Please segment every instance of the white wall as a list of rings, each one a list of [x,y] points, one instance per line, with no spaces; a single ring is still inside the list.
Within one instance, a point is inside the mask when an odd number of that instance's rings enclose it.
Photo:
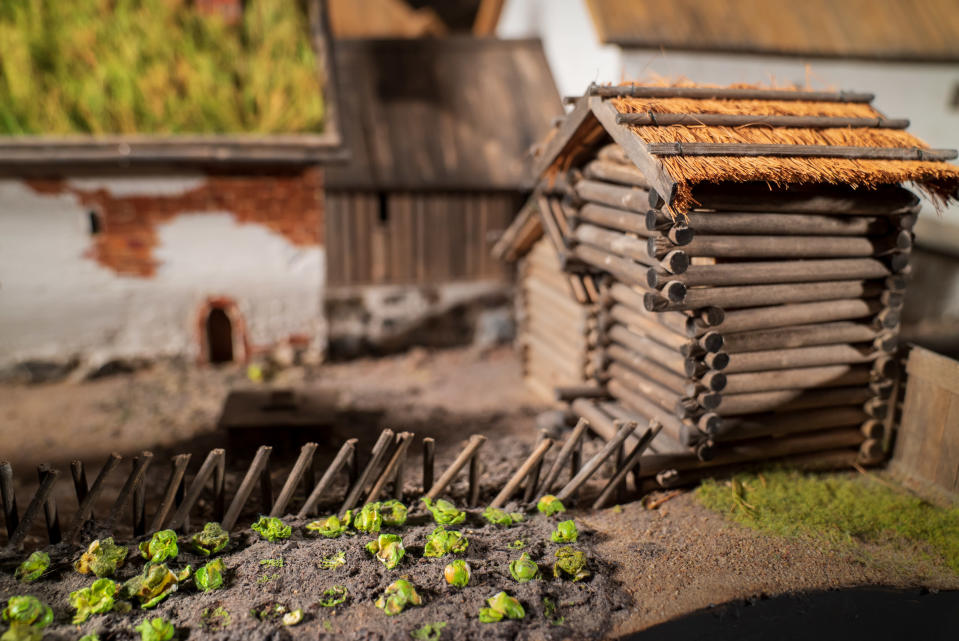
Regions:
[[[228,212],[185,213],[158,227],[159,245],[153,252],[160,264],[153,278],[120,276],[85,255],[91,245],[86,209],[71,195],[40,195],[18,180],[0,180],[0,369],[25,359],[63,360],[75,354],[93,365],[118,357],[173,355],[197,356],[197,312],[208,296],[225,296],[235,299],[247,326],[251,347],[268,346],[295,334],[313,335],[321,349],[325,343],[325,325],[321,317],[325,265],[322,247],[296,247],[283,237],[257,224],[238,224]],[[146,191],[154,195],[180,189],[194,182],[192,176],[135,182],[113,178],[92,179],[112,191],[126,195]]]
[[[596,37],[588,11],[581,0],[506,0],[497,29],[497,36],[503,38],[540,38],[555,81],[561,95],[581,95],[590,82],[620,81],[622,72],[621,56],[618,47],[601,44]]]

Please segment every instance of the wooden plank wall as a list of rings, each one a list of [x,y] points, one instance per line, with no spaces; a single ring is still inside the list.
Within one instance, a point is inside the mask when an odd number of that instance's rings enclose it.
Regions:
[[[893,466],[898,472],[910,478],[931,484],[959,498],[959,362],[919,347],[913,347],[908,358],[906,390],[901,422],[896,438]]]
[[[381,216],[381,196],[374,192],[331,191],[327,193],[326,232],[327,280],[329,286],[389,284],[431,284],[470,280],[500,279],[506,276],[506,268],[489,254],[493,243],[507,226],[520,205],[519,197],[513,193],[449,192],[392,192],[384,195],[385,217]]]

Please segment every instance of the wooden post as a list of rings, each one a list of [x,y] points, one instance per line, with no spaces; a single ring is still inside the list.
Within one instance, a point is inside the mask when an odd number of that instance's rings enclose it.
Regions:
[[[450,466],[436,482],[426,494],[426,498],[436,499],[446,488],[456,475],[469,461],[472,456],[484,445],[487,440],[485,436],[473,434],[470,438],[464,448]]]
[[[233,529],[241,512],[253,490],[256,483],[261,480],[262,475],[267,466],[272,450],[271,446],[260,446],[257,451],[221,522],[223,529],[229,531]],[[171,483],[168,487],[175,487],[173,476],[171,479]],[[185,463],[182,468],[185,470]]]
[[[414,434],[410,432],[401,432],[397,437],[397,444],[394,453],[377,480],[367,497],[366,502],[369,503],[376,501],[379,497],[387,483],[394,477],[399,465],[401,461],[405,459],[406,453],[413,440]]]
[[[385,429],[381,433],[378,439],[372,448],[370,460],[360,474],[356,481],[351,487],[340,509],[340,514],[355,507],[372,476],[386,455],[393,441],[394,435],[393,430]]]
[[[589,422],[584,418],[580,418],[573,430],[564,443],[544,478],[539,490],[541,494],[549,493],[551,489],[556,482],[561,472],[563,467],[567,462],[575,453],[586,431],[589,427]],[[578,469],[578,465],[577,468],[571,475],[571,479]]]
[[[308,497],[298,514],[297,518],[304,518],[314,513],[322,495],[332,483],[341,470],[349,467],[358,441],[355,437],[346,441],[341,447],[334,459]]]
[[[527,478],[523,498],[523,503],[528,504],[534,500],[539,482],[539,477],[542,465],[542,458],[531,469],[529,476]],[[534,448],[544,441],[548,439],[548,431],[542,428],[538,433]]]
[[[150,527],[150,532],[155,532],[164,529],[164,525],[170,512],[173,507],[178,489],[182,486],[182,482],[188,465],[192,455],[187,453],[174,456],[171,462],[171,471],[161,501],[152,521]]]
[[[435,446],[435,439],[427,437],[423,439],[423,470],[422,474],[423,482],[422,486],[424,494],[433,486]]]
[[[14,531],[10,535],[4,551],[11,552],[18,548],[27,534],[33,522],[39,515],[49,499],[56,481],[59,475],[59,471],[52,469],[46,473],[37,490]]]
[[[577,475],[564,486],[556,496],[561,501],[566,500],[590,478],[602,464],[635,431],[637,424],[617,421],[619,428],[615,436],[605,444],[601,450],[587,461]]]
[[[86,521],[91,518],[93,511],[93,507],[97,499],[105,487],[105,481],[107,477],[120,462],[122,458],[119,454],[112,452],[98,474],[88,492],[81,503],[68,531],[67,542],[73,542],[79,534]]]
[[[306,470],[312,465],[312,461],[318,444],[314,442],[310,442],[303,445],[296,461],[269,514],[272,517],[278,517],[283,516],[290,501]]]
[[[105,525],[108,529],[112,529],[122,510],[132,498],[132,494],[143,481],[147,469],[152,461],[153,456],[152,452],[144,451],[141,454],[133,459],[133,468],[125,483],[122,487],[108,514]]]
[[[536,464],[540,462],[552,445],[553,441],[547,438],[539,443],[538,445],[520,467],[508,481],[490,504],[490,507],[501,508],[509,499]]]
[[[0,461],[0,498],[2,498],[4,520],[8,538],[12,536],[19,523],[19,518],[16,500],[15,490],[12,467],[8,461]]]
[[[71,472],[78,502],[78,506],[82,503],[88,491],[88,485],[83,461],[76,459],[71,462]]]
[[[614,475],[606,485],[592,505],[592,510],[600,509],[607,504],[613,492],[619,488],[623,488],[627,475],[639,464],[641,456],[662,429],[661,424],[653,420],[638,442],[633,448],[625,461],[618,464]],[[622,500],[621,496],[618,500]]]
[[[208,481],[212,476],[215,469],[219,464],[219,460],[224,457],[225,451],[219,447],[210,451],[187,490],[183,499],[170,521],[168,528],[174,530],[185,529],[190,511],[198,499]]]
[[[468,505],[475,506],[479,504],[480,488],[480,484],[483,468],[482,462],[479,455],[476,454],[470,459],[469,474]]]
[[[48,540],[51,545],[59,543],[62,539],[59,518],[56,505],[55,498],[51,495],[44,504],[44,512],[48,536]],[[38,480],[42,484],[47,475],[51,474],[52,468],[47,464],[42,464],[37,467],[38,475]]]

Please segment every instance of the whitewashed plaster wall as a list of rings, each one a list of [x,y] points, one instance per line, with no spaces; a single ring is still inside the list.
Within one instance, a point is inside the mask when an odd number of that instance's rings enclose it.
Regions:
[[[157,226],[159,245],[153,252],[159,264],[154,276],[145,278],[118,275],[85,255],[91,244],[87,211],[72,194],[41,195],[19,180],[0,180],[0,368],[28,359],[62,360],[75,355],[92,366],[117,358],[169,355],[198,356],[198,312],[208,297],[228,297],[235,300],[246,326],[251,347],[269,346],[294,335],[311,336],[320,350],[326,344],[322,308],[325,263],[322,247],[296,247],[284,237],[256,224],[238,224],[228,212],[185,213]],[[189,189],[198,179],[192,176],[129,180],[111,177],[84,179],[82,188],[101,186],[118,195],[161,195]]]

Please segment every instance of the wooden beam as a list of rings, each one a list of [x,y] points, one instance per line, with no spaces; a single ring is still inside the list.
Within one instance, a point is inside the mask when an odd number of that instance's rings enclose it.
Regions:
[[[874,94],[848,91],[831,92],[825,91],[805,91],[766,89],[716,88],[702,87],[665,87],[634,85],[614,85],[604,86],[592,82],[586,95],[606,97],[676,98],[742,100],[811,101],[869,103],[875,98]]]
[[[862,128],[907,129],[910,123],[908,119],[834,117],[814,116],[804,116],[695,113],[691,114],[647,112],[643,113],[620,113],[617,117],[617,123],[634,126],[671,126],[675,125],[696,126],[723,126],[728,127],[765,126],[781,128],[844,128],[849,127]]]
[[[590,97],[589,102],[591,111],[603,126],[614,141],[620,145],[627,156],[649,181],[650,187],[660,194],[665,200],[666,204],[671,203],[677,191],[677,182],[668,173],[658,159],[651,156],[646,146],[634,133],[616,123],[617,111],[613,105],[597,97]]]
[[[668,143],[647,143],[648,153],[658,157],[687,156],[773,157],[810,157],[864,159],[935,161],[944,161],[956,159],[959,155],[956,150],[888,147],[872,147],[817,145],[767,144],[704,143],[691,142],[672,142]]]

